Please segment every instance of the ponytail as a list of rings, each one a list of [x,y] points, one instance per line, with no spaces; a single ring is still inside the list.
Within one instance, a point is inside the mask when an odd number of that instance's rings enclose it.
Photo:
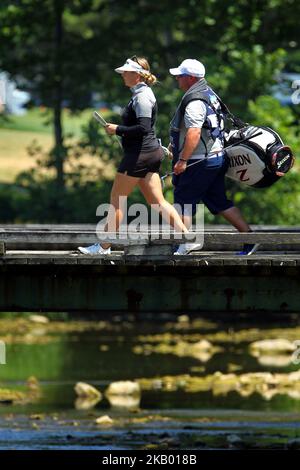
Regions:
[[[133,56],[131,59],[138,63],[144,70],[140,72],[139,73],[143,80],[148,86],[152,86],[153,85],[157,82],[157,78],[150,71],[150,66],[146,58],[142,57]]]
[[[154,75],[150,72],[144,72],[140,74],[143,80],[148,86],[152,86],[156,84],[157,83],[157,79],[155,75]]]

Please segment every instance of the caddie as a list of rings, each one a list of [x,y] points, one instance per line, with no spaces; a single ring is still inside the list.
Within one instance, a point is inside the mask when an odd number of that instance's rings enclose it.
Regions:
[[[179,87],[184,93],[170,125],[170,139],[173,156],[173,167],[174,203],[180,207],[183,223],[189,228],[192,224],[192,217],[196,212],[198,203],[203,202],[212,214],[221,215],[241,232],[250,232],[251,230],[238,208],[227,198],[224,179],[228,164],[224,150],[224,131],[225,121],[220,100],[205,79],[205,67],[200,61],[193,59],[186,59],[178,67],[170,69],[170,74],[175,76]],[[186,243],[179,246],[174,254],[183,255],[199,248],[197,244]],[[247,244],[239,254],[249,255],[255,252],[258,245]]]

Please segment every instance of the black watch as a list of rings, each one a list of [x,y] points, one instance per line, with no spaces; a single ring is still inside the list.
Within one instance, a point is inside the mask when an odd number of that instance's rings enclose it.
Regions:
[[[187,160],[182,158],[179,158],[179,161],[183,161],[183,162],[187,163]]]

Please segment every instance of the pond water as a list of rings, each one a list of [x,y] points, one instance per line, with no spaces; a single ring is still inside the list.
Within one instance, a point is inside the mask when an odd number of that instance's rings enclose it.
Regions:
[[[6,343],[6,365],[0,365],[0,449],[142,449],[285,448],[300,436],[300,385],[295,373],[300,370],[297,361],[293,360],[291,351],[255,353],[249,345],[256,341],[280,339],[292,343],[300,338],[298,315],[279,321],[273,319],[265,324],[251,318],[234,319],[218,318],[156,315],[144,322],[133,318],[116,316],[100,321],[52,321],[44,324],[32,319],[16,318],[16,314],[0,319],[0,339]],[[110,383],[123,380],[138,381],[141,387],[141,396],[110,397],[104,394]],[[102,399],[97,403],[79,403],[73,387],[80,381],[92,385],[102,392]],[[26,399],[5,398],[3,390],[22,392]],[[104,424],[96,424],[96,418],[109,415]]]

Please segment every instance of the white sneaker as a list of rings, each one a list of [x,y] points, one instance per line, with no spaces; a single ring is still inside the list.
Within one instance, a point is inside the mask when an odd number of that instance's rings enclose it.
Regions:
[[[184,244],[180,244],[178,248],[174,253],[174,255],[186,255],[190,253],[191,251],[198,250],[202,249],[203,245],[204,244],[194,243],[186,243]]]
[[[101,254],[106,255],[110,255],[111,253],[111,248],[104,249],[99,243],[96,243],[92,245],[87,247],[78,247],[78,249],[82,254],[91,255]]]

